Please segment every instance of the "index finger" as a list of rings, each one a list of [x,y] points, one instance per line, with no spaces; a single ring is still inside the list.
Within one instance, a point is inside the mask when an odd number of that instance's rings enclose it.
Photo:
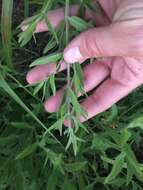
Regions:
[[[100,14],[92,11],[87,8],[86,7],[85,14],[85,18],[88,19],[95,20],[97,26],[102,26],[107,25],[112,21],[110,20],[109,20],[107,16],[102,9],[101,10],[102,4],[101,7],[97,6],[96,2],[95,5],[99,10]],[[59,27],[58,26],[63,19],[64,21],[65,14],[65,10],[64,8],[60,8],[58,9],[49,11],[47,15],[48,19],[51,23],[53,28]],[[48,28],[46,23],[45,20],[39,21],[36,27],[35,33],[43,32],[48,31]],[[78,13],[79,7],[79,5],[71,5],[70,8],[69,16],[74,16]],[[27,19],[21,24],[22,27],[20,28],[24,31],[26,30],[28,26],[28,22],[30,22],[30,20],[34,17],[31,17]],[[99,3],[100,5],[100,2]]]
[[[49,20],[50,20],[52,27],[56,28],[60,24],[63,19],[64,21],[65,13],[64,8],[60,8],[58,9],[49,11],[47,15],[48,19]],[[45,20],[43,20],[39,22],[38,23],[36,27],[35,33],[38,33],[48,31],[47,22],[46,24]],[[70,11],[69,15],[72,16],[76,15],[78,11],[79,6],[78,5],[74,5],[70,7]],[[22,25],[21,29],[24,31],[28,28],[28,24],[26,23],[32,18],[29,18],[25,20],[21,25]]]

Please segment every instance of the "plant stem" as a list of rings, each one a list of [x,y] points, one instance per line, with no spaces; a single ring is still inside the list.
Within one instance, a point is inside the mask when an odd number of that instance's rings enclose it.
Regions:
[[[13,4],[13,0],[3,0],[2,2],[2,6],[1,23],[1,29],[2,43],[3,47],[4,57],[6,63],[9,68],[13,68],[12,61],[12,41],[11,43],[12,35],[12,20]]]
[[[28,17],[29,15],[29,0],[24,0],[24,17]]]
[[[66,31],[66,45],[68,45],[69,39],[69,24],[68,20],[69,14],[69,0],[65,0],[65,17]],[[71,88],[71,82],[70,69],[71,71],[70,63],[66,63],[67,65],[67,91],[68,93],[68,89]],[[67,94],[67,112],[69,117],[71,114],[71,110],[70,106],[71,104],[71,100],[69,96]],[[70,128],[71,126],[71,122],[69,122],[70,127],[69,125]]]
[[[65,16],[66,30],[66,46],[68,44],[69,40],[69,24],[68,20],[69,14],[69,0],[66,0],[65,11]]]

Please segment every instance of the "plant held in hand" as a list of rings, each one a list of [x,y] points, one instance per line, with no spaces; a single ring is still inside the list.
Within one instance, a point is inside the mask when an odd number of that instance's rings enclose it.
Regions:
[[[68,44],[71,39],[81,32],[92,26],[92,22],[88,23],[81,18],[85,13],[85,9],[89,9],[92,7],[94,10],[94,5],[85,1],[81,2],[78,7],[73,5],[73,12],[77,11],[77,16],[71,16],[70,4],[69,0],[62,1],[65,5],[65,9],[62,21],[57,26],[56,22],[55,25],[51,23],[49,18],[47,15],[50,11],[53,6],[55,7],[55,3],[50,0],[45,0],[44,4],[40,12],[40,13],[25,21],[20,26],[24,30],[19,36],[19,42],[23,47],[30,40],[36,31],[36,27],[41,22],[45,21],[45,30],[47,27],[50,34],[49,41],[45,48],[43,52],[46,55],[35,60],[29,67],[44,65],[46,69],[46,65],[49,64],[51,67],[51,72],[48,78],[44,76],[45,82],[40,82],[36,87],[34,93],[38,93],[39,90],[43,88],[43,91],[45,91],[45,86],[50,86],[50,87],[54,96],[56,92],[56,85],[55,87],[56,78],[55,73],[64,70],[66,67],[67,71],[66,76],[64,76],[67,82],[66,86],[61,90],[62,96],[57,111],[57,122],[45,131],[43,138],[50,132],[56,129],[60,129],[60,133],[62,136],[62,130],[64,124],[69,126],[64,128],[64,133],[68,138],[68,142],[66,148],[67,150],[72,144],[75,155],[78,150],[77,145],[78,141],[83,141],[78,135],[80,129],[87,131],[86,127],[81,123],[79,119],[81,116],[86,118],[87,114],[85,110],[80,105],[77,98],[80,94],[84,95],[84,78],[80,63],[70,64],[69,62],[65,62],[63,58],[62,53],[65,48]],[[49,52],[53,51],[54,48],[55,52],[51,54]],[[55,105],[49,105],[50,109]],[[46,84],[49,83],[49,85]]]

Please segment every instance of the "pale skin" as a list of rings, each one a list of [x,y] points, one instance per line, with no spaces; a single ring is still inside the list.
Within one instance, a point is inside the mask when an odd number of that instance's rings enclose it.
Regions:
[[[81,123],[108,109],[143,83],[143,0],[96,0],[102,8],[102,14],[98,16],[96,13],[87,12],[86,17],[96,20],[97,26],[96,28],[90,29],[82,33],[71,42],[69,44],[64,51],[64,60],[71,63],[78,62],[83,62],[87,59],[95,57],[98,59],[84,68],[83,67],[85,81],[84,82],[84,90],[87,92],[93,90],[92,94],[84,100],[81,104],[88,113],[87,119],[80,117]],[[45,79],[51,74],[56,72],[56,68],[53,64],[49,64],[36,67],[27,74],[27,79],[28,83],[33,84]],[[44,103],[45,109],[49,112],[56,112],[62,99],[63,89],[57,91],[56,95],[51,97]],[[59,9],[54,11],[50,11],[48,15],[49,18],[54,27],[57,27],[60,22],[64,17],[64,9]],[[43,32],[47,30],[47,27],[44,21],[37,24],[36,32]],[[69,14],[74,15],[77,11],[77,6],[72,6]],[[62,70],[66,69],[66,65],[63,61],[61,69]]]

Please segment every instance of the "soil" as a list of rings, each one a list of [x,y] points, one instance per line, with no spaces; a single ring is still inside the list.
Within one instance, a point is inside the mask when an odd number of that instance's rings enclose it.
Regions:
[[[22,0],[14,0],[13,3],[13,27],[15,26],[17,27],[24,19],[24,1]],[[30,11],[29,12],[29,16],[33,16],[31,15],[36,11],[37,7],[33,5],[31,6],[29,6]]]
[[[14,39],[15,39],[17,43],[16,48],[14,48],[13,55],[13,62],[17,69],[25,75],[25,74],[29,68],[28,67],[31,62],[38,57],[40,57],[42,54],[43,48],[45,47],[47,40],[48,36],[47,33],[37,34],[35,35],[36,39],[36,44],[33,38],[26,46],[25,46],[21,48],[20,47],[19,48],[20,44],[18,44],[18,35],[21,31],[19,30],[18,32],[16,29],[24,19],[27,19],[24,16],[24,4],[22,0],[14,0],[13,9],[13,22],[12,26],[13,26]],[[37,11],[37,7],[34,5],[30,6],[29,7],[29,16],[31,16]],[[42,39],[41,37],[42,35]]]
[[[20,0],[14,0],[13,9],[13,28],[17,27],[19,24],[20,23],[21,23],[24,18],[24,13],[23,9],[24,11],[23,1],[22,0],[18,1]]]

